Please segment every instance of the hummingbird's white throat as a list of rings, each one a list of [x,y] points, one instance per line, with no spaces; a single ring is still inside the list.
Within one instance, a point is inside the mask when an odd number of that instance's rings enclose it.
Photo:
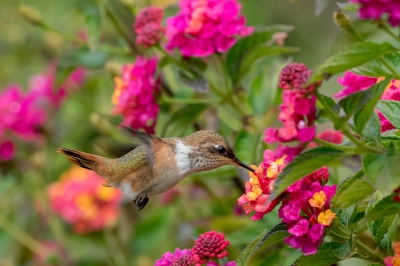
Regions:
[[[181,175],[185,175],[189,172],[191,171],[191,164],[190,160],[189,155],[192,151],[192,149],[190,146],[186,145],[180,141],[179,140],[176,144],[176,151],[175,158],[178,168],[180,176]]]

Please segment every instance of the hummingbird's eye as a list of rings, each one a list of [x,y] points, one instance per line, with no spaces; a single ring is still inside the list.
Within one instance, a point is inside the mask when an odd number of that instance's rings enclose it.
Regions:
[[[217,147],[219,154],[224,155],[226,152],[226,148],[222,146],[219,146]]]

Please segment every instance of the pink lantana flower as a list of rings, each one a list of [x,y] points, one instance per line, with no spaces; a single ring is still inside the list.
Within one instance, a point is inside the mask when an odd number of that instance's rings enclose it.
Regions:
[[[244,16],[239,15],[241,6],[236,0],[181,0],[179,4],[181,9],[177,15],[167,19],[167,27],[166,36],[168,41],[167,46],[168,51],[177,47],[184,56],[204,57],[217,52],[221,53],[224,52],[233,46],[237,37],[245,36],[251,34],[254,28],[245,26],[246,21]]]
[[[137,36],[136,39],[136,44],[141,45],[146,48],[150,47],[159,42],[165,33],[165,29],[161,26],[161,22],[164,14],[162,8],[152,7],[146,7],[139,12],[134,23],[133,27]]]
[[[118,207],[122,197],[122,193],[118,190],[113,188],[103,186],[104,179],[95,173],[78,167],[73,167],[62,175],[59,181],[51,184],[47,187],[47,195],[50,201],[52,209],[66,221],[74,226],[74,230],[78,233],[85,233],[102,229],[106,226],[113,225],[118,217],[119,211]]]
[[[388,14],[388,21],[390,25],[394,27],[400,25],[400,6],[398,1],[394,0],[351,0],[351,2],[358,3],[362,4],[359,10],[359,17],[362,19],[370,19],[377,20],[381,18],[383,14]]]
[[[154,134],[154,129],[159,110],[159,107],[155,100],[155,95],[158,91],[159,83],[155,76],[157,62],[156,58],[147,59],[141,56],[138,56],[136,62],[133,64],[128,64],[124,66],[121,77],[114,78],[115,86],[114,92],[112,96],[112,102],[116,105],[113,111],[114,114],[121,114],[124,118],[123,124],[131,127],[135,129],[144,129],[147,133]]]
[[[157,260],[154,265],[155,266],[171,266],[175,265],[190,266],[194,264],[192,254],[190,249],[185,249],[181,250],[177,247],[174,252],[174,253],[170,252],[166,252],[166,253],[162,255],[161,259]]]

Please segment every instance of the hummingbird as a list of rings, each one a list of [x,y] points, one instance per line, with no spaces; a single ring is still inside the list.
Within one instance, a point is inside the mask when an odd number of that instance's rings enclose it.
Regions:
[[[65,155],[67,160],[72,163],[81,167],[95,172],[106,179],[104,186],[119,188],[125,196],[133,200],[139,210],[143,209],[149,201],[148,197],[159,194],[168,190],[173,187],[190,174],[206,171],[226,165],[234,165],[242,167],[254,172],[255,170],[237,158],[225,139],[219,133],[209,130],[204,130],[198,131],[184,138],[175,137],[171,138],[161,138],[128,127],[124,127],[135,139],[139,140],[141,144],[130,152],[119,158],[113,159],[99,156],[72,149],[62,148],[56,150]]]

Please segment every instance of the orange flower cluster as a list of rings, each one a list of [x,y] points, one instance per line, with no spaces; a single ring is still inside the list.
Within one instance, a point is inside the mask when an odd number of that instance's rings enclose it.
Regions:
[[[53,210],[69,223],[73,224],[75,232],[84,233],[101,229],[106,226],[114,224],[119,214],[119,204],[123,194],[118,190],[103,186],[104,179],[93,172],[78,167],[74,167],[62,174],[59,181],[48,185],[47,192]]]

